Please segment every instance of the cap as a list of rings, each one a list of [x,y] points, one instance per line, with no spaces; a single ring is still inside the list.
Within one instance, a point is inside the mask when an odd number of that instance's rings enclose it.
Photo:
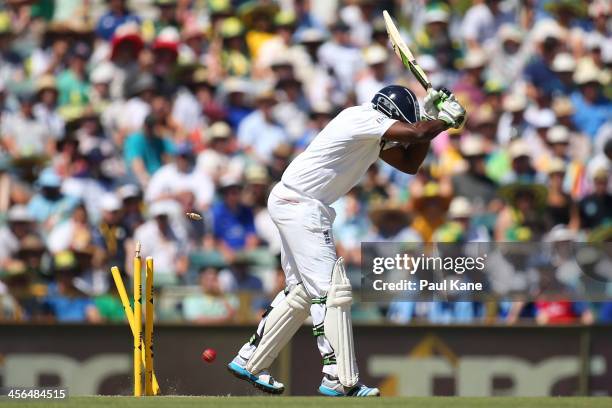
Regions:
[[[460,142],[460,148],[461,154],[465,157],[472,157],[481,156],[486,154],[483,138],[479,135],[468,135],[463,138]]]
[[[503,24],[499,29],[498,34],[499,38],[503,41],[511,40],[519,43],[523,40],[523,35],[520,29],[516,26],[512,24]]]
[[[436,23],[440,22],[443,23],[448,23],[450,18],[449,11],[442,7],[429,7],[425,13],[425,24]]]
[[[219,183],[219,190],[221,190],[222,191],[232,187],[241,187],[242,185],[240,178],[235,176],[231,174],[225,174],[220,178]]]
[[[388,60],[388,54],[386,50],[381,46],[377,45],[372,46],[368,47],[364,50],[364,59],[367,65],[375,65],[383,63]]]
[[[553,111],[557,118],[570,116],[574,114],[574,108],[572,103],[570,99],[566,97],[558,97],[553,100],[552,107]]]
[[[177,145],[175,151],[177,156],[192,156],[193,154],[193,147],[191,143],[187,142],[182,142]]]
[[[576,64],[575,60],[571,54],[567,53],[560,53],[555,56],[552,65],[552,71],[563,73],[568,72],[572,72],[576,69]]]
[[[320,43],[325,41],[327,37],[326,32],[320,29],[316,28],[308,28],[299,31],[297,35],[297,42],[304,44],[309,43]]]
[[[135,198],[140,197],[142,193],[138,186],[134,184],[126,184],[119,187],[116,191],[116,192],[118,196],[121,200],[126,200],[130,198]]]
[[[176,207],[177,203],[171,200],[159,200],[161,201],[156,201],[149,206],[148,214],[150,218],[153,218],[165,215],[167,216],[171,215],[174,211]]]
[[[345,23],[342,19],[340,19],[330,26],[331,31],[335,32],[336,31],[341,31],[345,32],[350,30],[350,26]]]
[[[470,202],[467,198],[462,196],[458,196],[453,199],[450,204],[448,213],[451,218],[466,218],[472,216],[472,206]]]
[[[269,181],[268,172],[266,168],[258,165],[254,165],[249,167],[245,172],[245,179],[248,184],[267,184]]]
[[[526,121],[533,127],[537,129],[541,129],[548,128],[554,125],[556,121],[556,118],[552,110],[548,109],[542,109],[535,112],[535,111],[530,114],[526,114],[525,117]]]
[[[38,179],[38,184],[42,187],[55,188],[59,188],[61,185],[61,180],[60,176],[51,169],[45,169],[40,175]]]
[[[230,137],[232,132],[230,126],[225,122],[218,121],[213,123],[208,129],[208,132],[210,139],[226,139]]]
[[[516,93],[512,93],[503,98],[502,107],[504,111],[513,113],[523,111],[527,106],[527,100],[525,96],[521,94]]]
[[[484,67],[488,60],[487,56],[483,51],[479,50],[470,50],[466,56],[463,62],[463,69],[472,69]]]
[[[22,205],[13,205],[8,211],[7,218],[9,222],[33,222],[34,218],[30,214],[26,206]]]
[[[512,142],[509,147],[508,151],[511,161],[521,157],[531,157],[531,150],[528,144],[522,140],[519,139]]]
[[[119,198],[116,194],[112,193],[107,193],[102,196],[100,204],[100,208],[104,211],[112,212],[117,211],[121,209],[122,204]]]
[[[240,36],[244,31],[244,27],[242,23],[238,18],[234,17],[229,17],[224,20],[221,26],[220,32],[223,38],[231,38]]]
[[[245,80],[241,78],[235,77],[230,77],[223,82],[223,89],[227,94],[234,93],[248,93],[250,90],[249,83]]]
[[[97,84],[110,83],[113,78],[113,65],[107,62],[103,62],[95,67],[92,72],[90,77],[92,84]]]
[[[557,157],[554,157],[550,162],[547,167],[547,174],[564,173],[565,173],[566,166],[565,162],[561,159]]]
[[[57,86],[55,78],[53,75],[47,74],[48,75],[44,75],[39,78],[36,84],[36,88],[37,92],[41,92],[43,90],[48,89],[57,91]]]
[[[547,138],[548,143],[554,144],[563,143],[568,143],[570,138],[570,134],[568,129],[564,126],[560,125],[556,125],[551,128],[547,131],[546,140]]]
[[[573,76],[573,80],[579,85],[582,85],[590,83],[601,83],[602,71],[596,66],[594,62],[588,58],[582,58],[578,63],[575,71]]]
[[[417,57],[417,61],[419,65],[424,71],[429,72],[433,72],[438,71],[439,67],[437,60],[431,55],[429,54],[422,54]]]
[[[278,12],[274,18],[274,23],[276,27],[282,27],[293,26],[296,22],[296,14],[291,11],[286,11],[282,10]]]
[[[576,237],[576,233],[570,229],[565,225],[560,224],[552,228],[550,232],[546,235],[545,240],[547,242],[569,242],[574,241]]]
[[[154,41],[152,46],[153,50],[163,49],[167,49],[175,53],[178,53],[178,46],[180,42],[180,35],[178,31],[175,27],[169,26],[162,29],[157,36]]]

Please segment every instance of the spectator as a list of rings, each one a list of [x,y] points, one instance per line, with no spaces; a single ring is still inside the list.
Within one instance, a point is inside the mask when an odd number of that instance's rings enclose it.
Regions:
[[[444,222],[450,201],[448,197],[444,196],[441,191],[440,185],[434,182],[429,182],[424,187],[420,196],[414,198],[413,205],[415,216],[411,226],[420,236],[423,242],[432,242],[433,234]]]
[[[498,30],[503,24],[512,22],[513,18],[512,14],[504,11],[501,7],[501,0],[476,0],[468,10],[462,22],[461,30],[464,39],[469,49],[474,49],[483,48],[486,44],[487,40],[492,40]]]
[[[572,94],[572,102],[575,108],[574,121],[579,130],[583,132],[593,139],[602,125],[612,117],[612,105],[609,99],[602,95],[601,90],[601,85],[607,81],[609,82],[609,78],[605,79],[606,74],[600,71],[592,62],[583,60],[579,62],[581,68],[574,73],[574,79],[580,90]]]
[[[194,170],[194,159],[192,150],[192,146],[188,143],[184,143],[176,146],[174,160],[160,167],[152,176],[147,186],[145,193],[145,200],[150,202],[167,199],[176,199],[179,192],[188,191],[196,197],[196,208],[206,208],[212,203],[214,192],[214,186],[210,178]]]
[[[263,164],[268,163],[271,158],[272,152],[279,144],[288,142],[288,137],[282,127],[276,123],[272,115],[274,107],[278,102],[274,93],[270,88],[259,92],[256,99],[257,110],[248,115],[241,123],[237,132],[239,142],[241,146],[248,154],[252,154]],[[265,138],[260,136],[265,134]]]
[[[50,317],[59,322],[85,322],[96,323],[100,321],[100,316],[92,299],[88,298],[85,294],[75,287],[74,282],[74,278],[79,275],[79,270],[75,254],[69,251],[63,251],[56,254],[53,259],[53,266],[55,281],[49,285],[49,289],[47,295],[44,300],[44,304],[49,313]]]
[[[96,34],[103,39],[107,41],[111,40],[117,28],[125,23],[132,22],[137,24],[140,23],[140,18],[129,10],[127,6],[127,0],[110,0],[108,3],[108,11],[99,18],[96,30]]]
[[[59,105],[63,107],[72,107],[76,108],[83,107],[89,102],[89,83],[86,74],[86,65],[90,55],[89,47],[83,43],[77,43],[71,50],[68,56],[68,68],[59,74],[57,86],[59,93]]]
[[[496,183],[486,175],[486,154],[484,142],[480,136],[467,136],[460,142],[460,147],[461,155],[467,163],[467,168],[465,172],[459,173],[452,177],[453,194],[459,196],[468,197],[472,204],[476,205],[482,209],[487,209],[496,197]]]
[[[263,285],[261,280],[251,272],[252,263],[245,254],[237,254],[227,270],[225,269],[219,272],[218,277],[222,291],[227,293],[246,292],[251,292],[255,294],[262,293],[263,289]]]
[[[354,80],[357,73],[363,66],[362,57],[358,49],[352,42],[350,35],[350,27],[340,20],[331,26],[332,38],[320,47],[318,51],[318,57],[321,63],[330,69],[339,83],[339,90],[344,93],[351,89]]]
[[[146,117],[142,132],[133,133],[126,139],[124,147],[125,160],[132,173],[141,186],[146,187],[150,180],[151,176],[169,160],[169,156],[173,154],[175,150],[173,142],[157,133],[158,120],[154,116],[150,115]]]
[[[142,243],[142,256],[155,256],[156,285],[160,286],[169,285],[176,285],[186,273],[188,265],[185,249],[187,244],[171,220],[171,217],[176,217],[180,210],[176,202],[168,200],[154,202],[149,209],[149,220],[137,227],[134,233],[134,241]]]
[[[38,102],[33,109],[33,113],[38,121],[46,125],[48,134],[55,140],[61,139],[64,135],[64,130],[65,124],[63,119],[60,115],[57,108],[58,100],[58,90],[54,76],[50,75],[45,75],[38,80],[36,85],[37,91],[37,98]]]
[[[210,268],[200,271],[200,281],[201,293],[196,295],[189,295],[183,300],[182,307],[184,318],[189,321],[201,324],[218,324],[230,322],[235,316],[238,306],[238,299],[234,296],[223,293],[220,286],[218,274],[216,270]]]
[[[594,191],[590,194],[584,197],[579,203],[581,224],[582,228],[589,230],[608,223],[612,221],[612,195],[608,190],[609,168],[602,167],[594,172],[593,177]]]
[[[7,225],[0,227],[0,268],[6,266],[12,259],[19,249],[20,243],[28,234],[34,230],[34,218],[30,216],[29,212],[25,206],[17,205],[10,208],[7,215]]]
[[[241,198],[242,186],[240,182],[230,179],[222,179],[219,187],[221,196],[221,200],[214,204],[212,208],[212,212],[214,228],[214,236],[217,243],[217,247],[227,261],[231,261],[234,258],[236,251],[249,250],[255,248],[258,244],[258,239],[255,233],[255,228],[252,210],[241,203]]]
[[[198,155],[196,167],[198,171],[213,180],[217,185],[222,175],[227,173],[234,174],[233,167],[240,166],[232,158],[235,143],[234,136],[230,127],[224,122],[215,122],[206,131],[208,142],[207,148]]]
[[[126,246],[129,232],[123,224],[122,220],[124,213],[122,210],[122,203],[117,195],[113,193],[107,193],[100,198],[101,204],[102,216],[96,230],[95,235],[100,237],[99,242],[95,243],[104,251],[106,265],[111,265],[123,266],[126,260]]]
[[[5,150],[12,156],[16,158],[30,158],[34,160],[41,160],[44,156],[53,154],[55,145],[55,141],[45,124],[35,117],[33,110],[36,96],[33,92],[25,91],[18,95],[19,103],[19,111],[6,115],[1,125],[1,147]]]
[[[48,232],[58,223],[67,218],[77,204],[77,200],[72,197],[64,195],[60,189],[62,182],[58,175],[50,169],[43,171],[38,180],[39,190],[28,203],[28,211],[33,218],[38,222],[42,224],[43,229]]]

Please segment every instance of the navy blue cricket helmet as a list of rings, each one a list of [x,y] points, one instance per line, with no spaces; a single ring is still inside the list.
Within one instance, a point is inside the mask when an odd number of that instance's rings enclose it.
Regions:
[[[377,110],[390,118],[409,123],[414,123],[420,120],[420,110],[416,95],[410,90],[402,86],[396,85],[391,85],[383,88],[376,93],[372,100],[373,107]]]

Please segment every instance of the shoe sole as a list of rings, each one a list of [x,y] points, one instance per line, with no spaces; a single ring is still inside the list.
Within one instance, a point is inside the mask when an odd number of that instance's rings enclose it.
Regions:
[[[238,371],[232,368],[231,363],[227,365],[227,370],[238,379],[246,381],[253,385],[256,388],[262,391],[270,394],[277,395],[284,393],[284,387],[276,389],[277,388],[271,388],[257,381],[256,377],[250,374],[245,374]]]
[[[329,397],[347,397],[352,398],[354,397],[359,398],[363,398],[380,397],[381,395],[379,391],[377,394],[365,395],[359,395],[359,393],[358,393],[354,395],[345,395],[327,387],[325,387],[321,385],[318,389],[318,391],[321,395]]]

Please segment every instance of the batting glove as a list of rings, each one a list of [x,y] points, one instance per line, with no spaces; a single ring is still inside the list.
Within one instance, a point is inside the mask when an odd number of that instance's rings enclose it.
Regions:
[[[451,94],[451,95],[438,106],[439,111],[437,119],[441,120],[448,124],[451,127],[457,129],[461,127],[465,121],[466,117],[466,112],[464,107],[456,100],[455,96]]]
[[[427,94],[423,100],[424,113],[424,117],[430,120],[434,119],[438,117],[439,111],[436,106],[439,100],[442,99],[443,94],[441,91],[430,88],[427,93]]]

